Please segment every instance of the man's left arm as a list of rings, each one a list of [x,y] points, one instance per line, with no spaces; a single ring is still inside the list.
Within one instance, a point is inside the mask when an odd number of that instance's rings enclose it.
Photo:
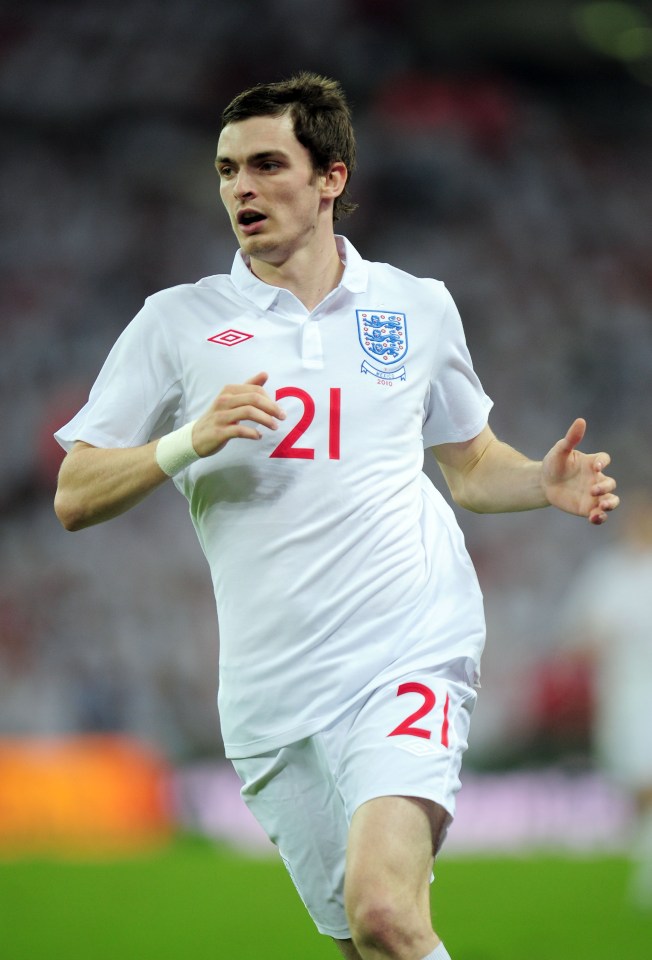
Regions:
[[[447,443],[432,448],[453,497],[458,505],[478,513],[493,513],[523,511],[552,505],[568,513],[587,518],[592,524],[602,524],[619,503],[619,498],[615,495],[616,481],[603,472],[611,462],[608,453],[585,454],[577,449],[586,431],[586,422],[582,419],[576,419],[562,440],[557,442],[541,461],[533,461],[498,439],[488,425],[474,439],[460,443]]]

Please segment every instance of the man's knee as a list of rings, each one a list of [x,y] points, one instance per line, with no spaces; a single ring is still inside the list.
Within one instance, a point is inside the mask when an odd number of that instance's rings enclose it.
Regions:
[[[421,925],[420,918],[416,916],[416,909],[403,904],[399,904],[391,894],[378,889],[361,893],[352,890],[348,893],[346,906],[348,919],[354,943],[358,949],[362,950],[369,946],[381,951],[388,956],[400,956],[409,948],[418,933]]]

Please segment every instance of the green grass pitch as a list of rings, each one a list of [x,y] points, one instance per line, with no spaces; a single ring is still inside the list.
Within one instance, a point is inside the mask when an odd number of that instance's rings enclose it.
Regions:
[[[334,960],[339,955],[328,939],[318,935],[303,910],[284,868],[276,859],[263,860],[247,858],[207,842],[186,837],[158,854],[129,859],[91,863],[48,860],[0,862],[0,956],[5,960],[208,960]],[[610,960],[649,960],[652,955],[652,915],[639,914],[625,903],[628,863],[619,857],[573,858],[546,856],[511,858],[443,856],[438,866],[433,892],[435,924],[455,960]]]

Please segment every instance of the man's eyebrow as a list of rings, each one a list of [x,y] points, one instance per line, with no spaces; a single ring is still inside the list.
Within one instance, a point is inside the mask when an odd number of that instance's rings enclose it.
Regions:
[[[270,149],[268,150],[259,151],[246,158],[246,162],[254,162],[264,160],[273,157],[286,157],[287,155],[285,151],[281,149]],[[233,163],[232,159],[226,156],[218,154],[215,161],[216,164]]]

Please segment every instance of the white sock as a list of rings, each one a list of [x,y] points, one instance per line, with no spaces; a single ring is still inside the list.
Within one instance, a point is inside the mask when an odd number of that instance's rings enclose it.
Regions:
[[[423,958],[423,960],[451,960],[450,956],[442,943],[440,943],[437,948],[426,957]]]

